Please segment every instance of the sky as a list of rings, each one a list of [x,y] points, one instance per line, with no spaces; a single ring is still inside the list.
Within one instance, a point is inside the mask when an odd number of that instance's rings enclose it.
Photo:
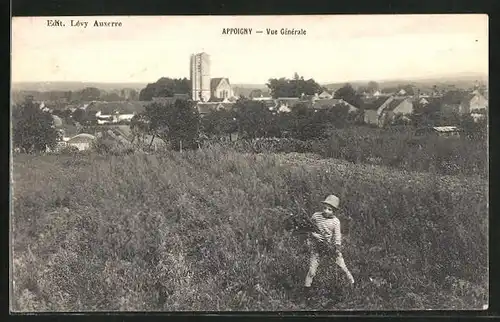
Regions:
[[[12,82],[42,81],[120,82],[154,82],[161,77],[188,78],[190,54],[204,52],[211,56],[211,77],[228,77],[232,84],[265,84],[269,78],[285,77],[292,78],[295,72],[307,79],[312,78],[321,83],[361,80],[380,80],[445,76],[460,73],[488,73],[488,16],[483,14],[444,15],[340,15],[318,16],[144,16],[72,17],[14,17],[12,21]],[[252,35],[222,35],[223,28],[252,28]],[[306,29],[306,35],[279,35],[280,28]],[[92,27],[95,21],[121,21],[122,27]],[[64,23],[65,27],[49,27],[47,21],[57,19]],[[71,20],[88,22],[87,28],[70,26]],[[266,28],[277,29],[278,35],[266,35]],[[256,34],[255,30],[264,30],[263,34]]]

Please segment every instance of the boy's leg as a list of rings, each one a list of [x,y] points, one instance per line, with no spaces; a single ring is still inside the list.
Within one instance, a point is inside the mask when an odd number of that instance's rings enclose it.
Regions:
[[[348,269],[343,258],[342,254],[339,254],[336,259],[336,263],[344,272],[349,280],[351,284],[354,284],[354,279],[352,275]]]
[[[309,270],[306,277],[305,282],[305,287],[310,287],[314,277],[316,274],[317,269],[319,265],[319,256],[318,252],[314,251],[311,252],[311,253]]]

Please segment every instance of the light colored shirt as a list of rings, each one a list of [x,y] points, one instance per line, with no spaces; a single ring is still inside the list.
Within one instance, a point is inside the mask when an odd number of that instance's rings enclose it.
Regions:
[[[320,242],[325,242],[329,243],[333,241],[335,245],[340,246],[342,237],[341,234],[341,229],[340,222],[338,218],[334,216],[332,218],[328,218],[324,217],[322,212],[315,212],[312,217],[312,221],[316,229],[312,234],[315,239]]]

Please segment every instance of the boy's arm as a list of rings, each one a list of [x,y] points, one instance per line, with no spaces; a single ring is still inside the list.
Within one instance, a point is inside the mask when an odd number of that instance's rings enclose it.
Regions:
[[[320,241],[323,239],[323,236],[320,234],[319,233],[315,218],[315,214],[312,215],[312,216],[308,218],[308,220],[310,228],[311,235],[316,239]]]
[[[342,243],[341,228],[340,222],[337,218],[334,222],[333,230],[334,238],[333,242],[334,242],[337,252],[340,252],[342,247]]]

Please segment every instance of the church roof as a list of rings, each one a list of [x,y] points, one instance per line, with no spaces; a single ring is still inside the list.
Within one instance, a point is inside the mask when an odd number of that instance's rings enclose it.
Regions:
[[[210,87],[211,91],[215,90],[219,85],[222,81],[222,80],[226,80],[229,85],[230,83],[228,78],[212,78],[210,83]]]

